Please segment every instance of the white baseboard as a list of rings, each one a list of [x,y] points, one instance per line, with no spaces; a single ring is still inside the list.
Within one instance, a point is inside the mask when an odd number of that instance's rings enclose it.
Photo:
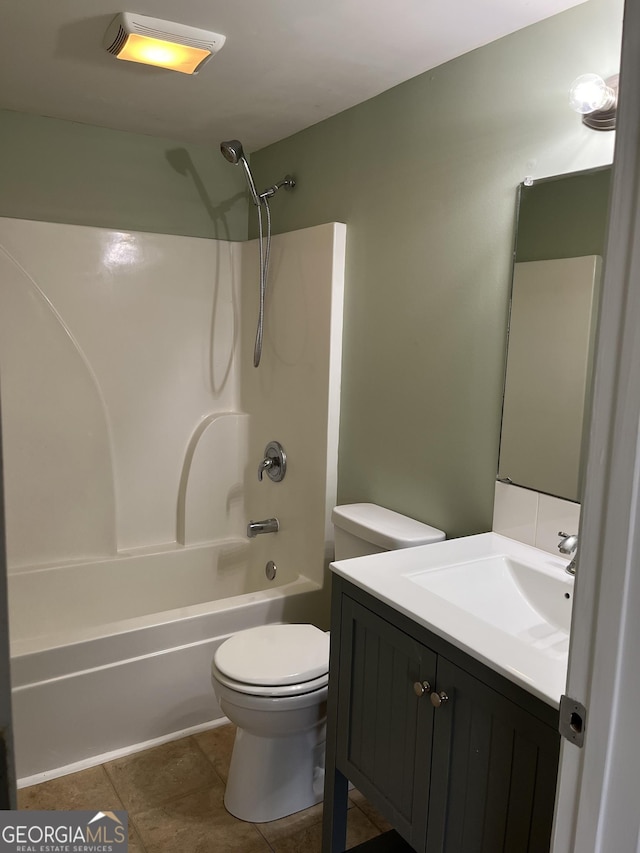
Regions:
[[[24,788],[67,775],[123,757],[201,732],[216,728],[229,722],[228,718],[223,717],[200,724],[159,737],[98,755],[70,764],[41,773],[18,779],[17,784],[18,789]]]

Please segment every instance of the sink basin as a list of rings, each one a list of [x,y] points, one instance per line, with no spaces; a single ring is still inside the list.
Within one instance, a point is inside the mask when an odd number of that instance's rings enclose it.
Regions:
[[[568,561],[494,533],[488,533],[333,563],[332,570],[552,705],[557,706],[565,688],[574,579],[565,570]]]
[[[528,640],[533,644],[563,653],[567,651],[570,625],[573,582],[568,575],[546,573],[531,565],[504,555],[481,558],[475,561],[407,575],[410,581],[470,613],[512,636]]]

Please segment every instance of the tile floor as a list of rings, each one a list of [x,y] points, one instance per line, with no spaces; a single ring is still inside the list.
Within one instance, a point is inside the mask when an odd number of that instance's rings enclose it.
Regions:
[[[20,790],[17,795],[20,809],[66,809],[127,810],[129,814],[129,853],[300,853],[320,853],[322,804],[271,823],[251,824],[237,820],[225,811],[223,803],[224,788],[235,732],[233,725],[226,725],[73,774]],[[353,847],[388,830],[390,826],[357,791],[351,791],[348,821],[348,847]]]

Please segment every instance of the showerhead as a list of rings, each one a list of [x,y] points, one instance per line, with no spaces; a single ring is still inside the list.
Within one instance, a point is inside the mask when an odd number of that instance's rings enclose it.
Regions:
[[[223,141],[220,145],[220,150],[227,161],[235,165],[242,164],[251,196],[254,204],[259,207],[261,202],[257,192],[249,164],[244,154],[242,143],[238,140]]]
[[[220,148],[221,152],[227,161],[235,165],[242,165],[244,170],[252,201],[259,208],[262,202],[270,198],[282,187],[288,190],[294,189],[296,183],[295,179],[292,175],[287,175],[280,181],[259,194],[256,189],[255,183],[253,177],[249,164],[244,154],[242,143],[238,139],[220,142]]]
[[[224,157],[232,164],[238,164],[244,157],[243,147],[239,140],[230,140],[221,142],[220,149]]]

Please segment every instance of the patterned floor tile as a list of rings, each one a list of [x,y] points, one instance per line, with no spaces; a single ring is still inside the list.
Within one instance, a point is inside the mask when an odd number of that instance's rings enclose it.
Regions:
[[[288,834],[270,841],[271,849],[276,853],[320,853],[322,838],[322,822],[317,822],[299,831]],[[358,808],[351,808],[348,813],[347,836],[347,849],[379,835],[379,831]],[[259,825],[259,830],[265,825]]]
[[[253,824],[237,820],[225,810],[222,799],[223,793],[221,787],[216,787],[198,791],[159,807],[136,815],[135,823],[148,853],[269,853],[270,847]]]
[[[360,808],[370,821],[382,832],[387,832],[393,828],[391,824],[374,808],[358,790],[354,789],[349,794],[350,800],[359,808]]]
[[[219,776],[226,782],[235,738],[236,728],[232,723],[193,735],[193,737],[213,765]]]
[[[104,766],[126,809],[133,815],[170,801],[189,792],[208,787],[217,787],[222,790],[222,783],[211,765],[192,738],[184,738],[129,756],[109,762]]]
[[[19,809],[38,810],[122,810],[124,807],[103,767],[97,766],[82,771],[38,784],[18,791],[18,805]]]

